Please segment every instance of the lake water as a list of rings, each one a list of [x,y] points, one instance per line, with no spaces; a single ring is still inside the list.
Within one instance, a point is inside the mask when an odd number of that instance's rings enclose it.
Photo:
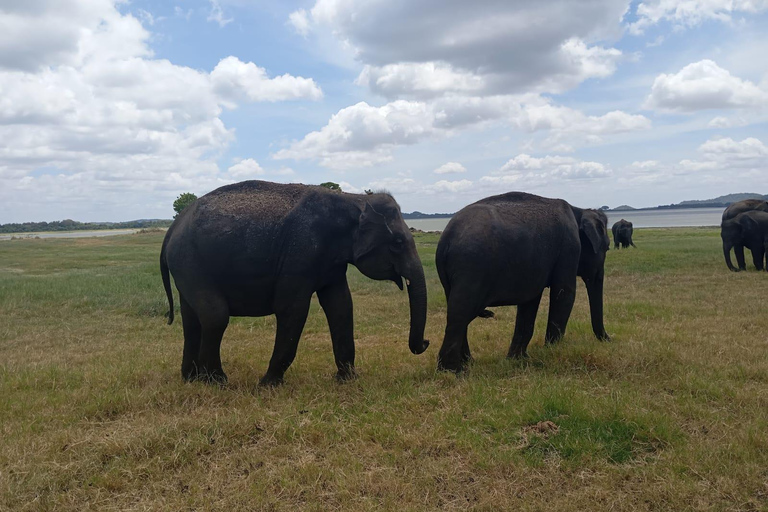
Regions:
[[[30,233],[0,234],[0,240],[10,240],[12,237],[17,238],[73,238],[96,237],[103,237],[108,236],[132,234],[139,230],[136,229],[121,229],[117,230],[105,230],[58,232]]]
[[[724,208],[692,208],[688,209],[650,210],[607,212],[609,222],[608,226],[609,230],[613,223],[623,218],[633,223],[634,228],[659,227],[686,227],[719,226]],[[451,218],[438,218],[436,219],[406,219],[406,225],[424,231],[442,231]]]
[[[688,209],[632,211],[614,212],[607,212],[609,220],[608,229],[616,221],[622,218],[632,222],[635,228],[654,227],[682,227],[719,226],[721,219],[723,208],[693,208]],[[135,233],[138,229],[122,229],[120,230],[105,230],[37,233],[0,234],[0,240],[9,240],[13,237],[20,238],[70,238],[99,237],[130,234]],[[424,231],[442,231],[451,218],[438,218],[436,219],[406,219],[406,225]]]

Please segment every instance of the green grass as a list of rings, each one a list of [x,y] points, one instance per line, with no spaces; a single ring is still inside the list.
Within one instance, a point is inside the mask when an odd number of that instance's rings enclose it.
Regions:
[[[391,283],[369,281],[351,267],[349,277],[355,306],[358,380],[337,385],[327,323],[314,299],[296,360],[283,387],[267,391],[256,386],[272,353],[274,318],[235,318],[225,334],[221,355],[231,383],[225,388],[181,382],[180,373],[182,338],[180,322],[165,325],[166,304],[157,262],[162,233],[103,238],[0,241],[0,510],[178,510],[182,509],[433,510],[768,510],[768,316],[765,307],[768,273],[726,271],[717,229],[636,229],[635,249],[608,252],[605,308],[606,326],[614,341],[603,344],[592,337],[585,291],[581,286],[565,340],[552,348],[542,345],[548,300],[543,301],[527,362],[505,360],[514,322],[514,307],[495,308],[496,319],[477,319],[469,329],[475,364],[461,379],[434,371],[445,320],[445,302],[433,262],[438,235],[424,234],[416,237],[429,286],[428,351],[419,357],[408,352],[408,297]]]

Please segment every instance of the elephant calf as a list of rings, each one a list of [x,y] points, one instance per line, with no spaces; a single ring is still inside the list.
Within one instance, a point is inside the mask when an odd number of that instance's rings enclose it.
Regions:
[[[629,246],[636,247],[632,240],[633,228],[632,222],[622,219],[613,224],[612,231],[615,247],[617,250],[621,244],[621,248],[628,248]]]
[[[768,264],[765,260],[768,253],[768,213],[757,210],[752,210],[740,213],[734,217],[723,221],[721,225],[721,236],[723,243],[723,250],[727,266],[731,271],[745,270],[745,265],[743,253],[743,246],[749,248],[752,253],[754,264],[757,270],[768,269]],[[738,269],[733,266],[730,256],[731,247],[741,247],[741,260],[739,260],[739,250],[735,251],[737,255]]]
[[[757,211],[768,212],[768,201],[757,199],[748,199],[733,203],[724,210],[722,217],[721,230],[721,234],[723,241],[723,249],[726,262],[729,269],[733,271],[746,270],[746,263],[744,255],[744,244],[737,241],[741,236],[732,237],[733,229],[726,226],[730,225],[727,221],[734,219],[741,214],[750,211]],[[732,247],[736,257],[738,268],[734,267],[730,258],[730,251]],[[728,230],[729,234],[722,236],[723,230]],[[755,259],[755,255],[753,252],[753,259]]]
[[[603,212],[577,208],[560,199],[550,199],[520,192],[512,192],[483,199],[462,209],[449,222],[439,241],[436,254],[436,267],[447,298],[447,322],[444,341],[438,357],[438,368],[459,372],[471,358],[467,335],[468,326],[477,316],[488,316],[484,308],[491,306],[517,305],[517,319],[508,357],[524,357],[534,329],[535,320],[544,288],[550,287],[550,310],[545,341],[551,344],[563,336],[575,300],[577,275],[582,278],[587,288],[594,334],[600,339],[609,339],[603,324],[603,289],[605,256],[610,244],[607,232],[607,218]]]
[[[411,319],[409,346],[414,354],[422,353],[429,344],[424,338],[427,298],[424,274],[414,241],[402,217],[398,203],[388,194],[357,195],[331,191],[317,186],[248,181],[222,187],[200,198],[183,210],[170,227],[163,242],[160,259],[162,278],[170,306],[169,324],[173,321],[173,297],[169,281],[172,274],[179,294],[184,334],[182,376],[188,380],[227,381],[220,360],[220,344],[230,316],[257,316],[276,315],[277,329],[274,348],[268,370],[261,380],[262,385],[278,385],[295,357],[299,340],[307,317],[312,295],[316,292],[329,324],[338,379],[346,379],[354,374],[353,304],[346,278],[347,265],[351,263],[370,279],[394,281],[401,289],[403,276],[408,286]]]

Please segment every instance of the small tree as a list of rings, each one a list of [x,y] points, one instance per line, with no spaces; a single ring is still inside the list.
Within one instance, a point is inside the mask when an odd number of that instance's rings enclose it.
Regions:
[[[332,182],[325,182],[320,184],[320,186],[327,188],[334,191],[342,191],[342,190],[339,184]]]
[[[195,194],[187,192],[180,194],[178,198],[173,202],[173,208],[176,212],[175,218],[188,206],[198,198]]]

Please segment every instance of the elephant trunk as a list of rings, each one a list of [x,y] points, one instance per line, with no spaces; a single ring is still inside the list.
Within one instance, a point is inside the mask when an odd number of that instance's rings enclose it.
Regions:
[[[409,266],[408,270],[403,274],[407,281],[407,287],[409,296],[410,312],[410,321],[409,348],[413,354],[422,354],[427,348],[430,342],[424,339],[424,334],[426,322],[427,308],[427,298],[426,283],[423,269],[421,263],[417,258],[416,263]]]
[[[723,240],[723,251],[725,260],[728,268],[732,271],[738,271],[733,265],[731,258],[731,254],[732,244],[731,244]]]
[[[599,274],[591,279],[583,279],[587,289],[590,308],[591,320],[593,331],[595,335],[599,340],[607,341],[611,339],[605,330],[603,316],[603,297],[604,275],[602,271]]]

